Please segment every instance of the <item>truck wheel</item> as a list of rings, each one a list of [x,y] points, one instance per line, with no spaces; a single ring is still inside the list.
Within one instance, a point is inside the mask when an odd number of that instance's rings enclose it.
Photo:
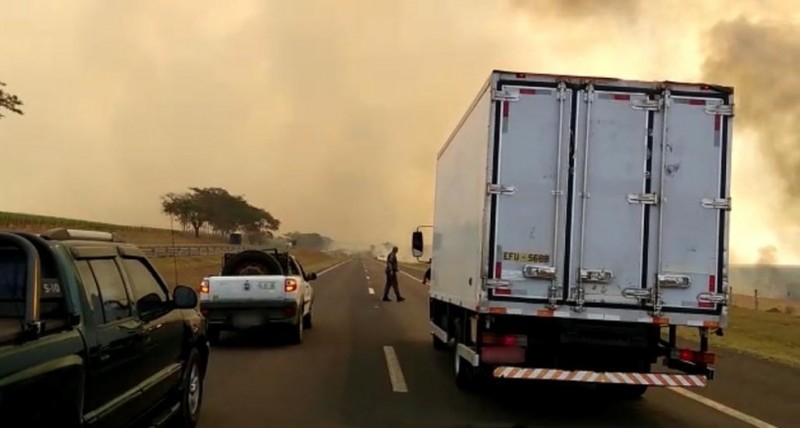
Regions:
[[[447,350],[447,344],[439,339],[438,337],[432,334],[432,344],[434,349],[438,351],[443,351]]]
[[[309,307],[309,311],[308,314],[303,317],[303,327],[306,329],[311,329],[313,326],[312,317],[312,313],[313,305]]]
[[[648,388],[648,385],[608,385],[612,387],[611,391],[610,391],[613,396],[623,400],[635,400],[640,398],[644,395]]]
[[[470,392],[474,392],[481,388],[484,379],[483,378],[481,368],[472,366],[469,362],[462,358],[458,353],[458,341],[453,349],[454,361],[454,372],[456,385],[459,389]]]
[[[199,353],[194,347],[190,352],[186,362],[180,388],[180,407],[175,419],[175,428],[193,428],[197,425],[199,418],[203,395],[203,376],[200,364]]]

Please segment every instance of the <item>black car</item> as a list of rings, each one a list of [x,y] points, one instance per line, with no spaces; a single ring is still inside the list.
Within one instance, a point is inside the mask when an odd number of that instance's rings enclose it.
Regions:
[[[158,426],[173,422],[177,427],[194,427],[198,420],[209,351],[205,321],[199,311],[196,290],[180,285],[172,292],[139,248],[120,241],[111,233],[62,229],[55,229],[40,235],[18,232],[0,232],[0,409],[1,427],[97,427]]]

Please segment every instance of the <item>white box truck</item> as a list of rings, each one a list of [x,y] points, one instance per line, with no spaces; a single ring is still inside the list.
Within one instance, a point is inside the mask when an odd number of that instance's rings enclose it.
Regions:
[[[641,81],[494,71],[440,152],[437,160],[429,311],[434,349],[452,350],[457,385],[470,389],[491,378],[586,382],[633,397],[643,394],[649,386],[704,387],[713,376],[714,354],[709,351],[708,334],[721,335],[726,323],[728,296],[727,276],[733,89],[716,85]],[[699,329],[699,344],[683,348],[675,335],[679,326]],[[421,258],[424,240],[419,228],[412,236],[412,253]]]

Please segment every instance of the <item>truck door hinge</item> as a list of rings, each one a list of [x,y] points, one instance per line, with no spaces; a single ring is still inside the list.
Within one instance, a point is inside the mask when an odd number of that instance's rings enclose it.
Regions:
[[[492,101],[505,101],[514,102],[519,101],[520,97],[519,93],[514,93],[506,91],[499,91],[495,90],[492,94]]]
[[[731,198],[705,198],[701,200],[701,204],[703,208],[711,209],[715,209],[729,211],[731,210]]]
[[[706,113],[711,115],[730,116],[734,116],[734,104],[718,104],[716,105],[708,105],[704,108]]]
[[[633,204],[655,205],[659,203],[659,198],[657,193],[642,193],[638,194],[627,194],[627,202]]]
[[[494,195],[513,195],[516,193],[516,189],[514,186],[498,184],[487,184],[487,193]]]
[[[580,277],[582,282],[589,283],[595,283],[608,284],[612,281],[613,277],[613,272],[609,270],[605,269],[580,269]]]
[[[556,278],[556,268],[551,266],[543,266],[525,265],[523,268],[523,276],[527,278],[552,280]]]
[[[691,287],[691,277],[684,275],[662,274],[657,274],[657,280],[658,286],[662,288],[678,288],[685,289]]]
[[[636,110],[655,111],[661,111],[663,104],[663,99],[649,99],[646,98],[642,99],[632,99],[630,104],[632,108]]]

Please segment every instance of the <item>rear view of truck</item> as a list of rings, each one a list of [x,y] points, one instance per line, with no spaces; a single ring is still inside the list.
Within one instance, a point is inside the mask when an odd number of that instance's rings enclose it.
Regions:
[[[708,334],[721,334],[726,324],[728,236],[733,88],[699,84],[629,81],[616,79],[493,72],[462,120],[440,152],[437,161],[430,316],[434,348],[452,350],[457,383],[467,388],[488,377],[614,384],[613,389],[629,395],[641,395],[648,386],[703,387],[713,376],[714,355],[708,351]],[[690,349],[679,346],[676,335],[677,327],[697,329],[701,342]],[[420,255],[424,244],[419,231],[413,238],[414,253]]]

